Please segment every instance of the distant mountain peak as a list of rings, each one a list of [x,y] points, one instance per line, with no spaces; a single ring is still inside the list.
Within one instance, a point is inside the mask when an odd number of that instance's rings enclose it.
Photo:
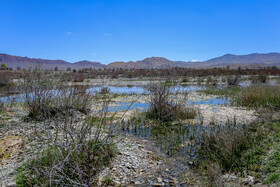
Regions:
[[[267,66],[280,66],[280,53],[274,52],[269,53],[255,53],[244,55],[226,54],[222,56],[210,59],[206,61],[200,62],[195,62],[173,61],[163,57],[148,57],[142,60],[125,62],[121,61],[113,62],[107,65],[102,64],[99,62],[95,62],[84,60],[74,63],[70,63],[63,60],[51,60],[36,58],[32,58],[16,56],[0,53],[0,64],[4,63],[13,68],[16,69],[17,67],[26,68],[37,66],[39,66],[44,69],[53,69],[57,66],[59,70],[64,70],[68,68],[74,68],[76,69],[85,68],[104,69],[102,68],[113,69],[119,68],[126,69],[134,69],[139,68],[143,69],[152,68],[166,68],[175,67],[198,68],[203,68],[224,67],[229,65],[237,67],[240,66],[247,66],[256,67]]]
[[[97,69],[106,67],[102,64],[98,62],[92,62],[84,60],[85,61],[80,61],[76,63],[70,63],[66,61],[62,60],[50,60],[38,58],[33,58],[16,56],[0,53],[0,57],[1,61],[0,62],[8,65],[8,67],[11,67],[15,69],[18,67],[22,68],[26,68],[26,69],[30,67],[39,66],[44,69],[53,69],[57,66],[59,70],[64,70],[68,68],[74,68],[78,69],[83,68],[93,68]]]

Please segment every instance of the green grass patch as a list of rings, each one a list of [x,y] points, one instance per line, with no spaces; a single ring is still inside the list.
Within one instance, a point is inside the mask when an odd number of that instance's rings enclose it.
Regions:
[[[279,110],[280,108],[280,87],[278,86],[272,86],[264,85],[262,86],[251,86],[247,88],[242,89],[240,93],[236,94],[234,98],[234,104],[240,106],[256,108],[266,108],[274,110]]]
[[[274,123],[260,124],[253,124],[242,127],[243,129],[233,126],[224,128],[215,132],[211,132],[204,136],[200,150],[202,156],[198,166],[200,172],[210,174],[212,173],[209,163],[217,165],[220,170],[224,173],[231,172],[238,174],[238,173],[242,176],[251,175],[263,182],[263,183],[270,184],[274,183],[279,184],[280,162],[280,122],[272,122]],[[269,154],[273,149],[273,154],[269,155]]]
[[[69,151],[69,150],[56,147],[55,146],[44,151],[39,154],[38,157],[30,160],[17,169],[16,182],[17,186],[33,186],[48,185],[50,177],[52,178],[54,184],[59,186],[62,185],[69,185],[77,183],[77,184],[82,181],[87,181],[88,178],[96,176],[103,167],[108,166],[112,158],[117,154],[117,150],[114,144],[104,144],[100,145],[99,142],[96,142],[92,145],[93,142],[89,141],[88,144],[90,149],[85,149],[83,152],[78,149]],[[61,167],[61,169],[52,175],[51,173],[54,166]],[[77,173],[73,172],[73,167],[78,167],[82,173]],[[59,165],[63,162],[63,166]],[[65,178],[61,178],[61,176],[65,176]],[[60,175],[60,177],[56,177]]]
[[[213,95],[229,96],[235,95],[236,94],[240,92],[241,90],[241,88],[239,87],[234,86],[232,87],[225,88],[221,89],[219,89],[212,87],[214,88],[209,88],[205,90],[201,90],[201,92],[206,94]]]

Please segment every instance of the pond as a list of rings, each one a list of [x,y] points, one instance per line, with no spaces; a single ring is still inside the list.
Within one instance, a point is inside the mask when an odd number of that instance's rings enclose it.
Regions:
[[[104,87],[109,89],[111,93],[124,94],[143,94],[148,93],[144,86],[127,86],[123,87],[109,86],[104,86]],[[191,92],[197,91],[201,90],[206,89],[206,86],[198,85],[189,85],[185,86],[176,86],[174,90],[174,91]],[[100,92],[103,87],[98,86],[96,87],[92,87],[87,91],[93,92],[98,91],[96,92]]]
[[[127,102],[115,102],[113,106],[109,106],[108,108],[108,112],[112,112],[130,110],[136,110],[143,111],[149,108],[149,103],[143,103],[137,102],[133,103]],[[225,105],[230,104],[230,100],[224,97],[219,97],[221,98],[216,98],[203,100],[199,101],[191,101],[193,100],[188,101],[188,104],[193,105],[202,105],[204,104],[216,106],[219,105]]]
[[[121,87],[109,86],[105,88],[107,88],[109,89],[111,93],[122,94],[143,94],[148,93],[145,89],[144,87],[139,86],[135,86],[129,87],[131,86]],[[11,102],[24,102],[24,94],[12,94],[14,95],[5,96],[1,96],[0,94],[0,99],[4,102],[10,103]],[[200,90],[205,89],[205,86],[190,85],[188,86],[176,86],[174,90],[174,91],[191,92]],[[87,90],[87,91],[92,93],[95,92],[100,92],[100,90],[104,87],[100,87],[92,87]],[[55,94],[58,92],[55,90],[53,90],[54,94]],[[30,93],[30,96],[32,96],[32,93]]]

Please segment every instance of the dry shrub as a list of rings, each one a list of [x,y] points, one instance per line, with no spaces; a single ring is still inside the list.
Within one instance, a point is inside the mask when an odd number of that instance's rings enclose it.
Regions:
[[[231,75],[233,76],[228,76],[227,79],[227,84],[230,86],[235,86],[239,84],[240,80],[240,76],[236,75]]]
[[[5,106],[3,101],[0,99],[0,112],[5,110]]]
[[[267,75],[258,75],[256,76],[252,76],[250,77],[251,81],[251,83],[255,84],[258,83],[266,83],[267,81]]]
[[[209,183],[210,181],[210,186],[221,186],[221,172],[222,174],[220,166],[215,163],[208,163],[207,166],[207,170],[206,170]]]
[[[164,122],[173,121],[181,119],[191,119],[195,117],[196,115],[196,111],[192,108],[187,108],[186,106],[186,102],[183,102],[179,99],[178,98],[179,92],[175,90],[175,85],[177,85],[173,83],[172,86],[168,86],[171,84],[152,84],[147,88],[150,93],[151,97],[150,106],[147,112],[146,111],[146,116],[151,119],[155,119]],[[185,101],[187,99],[183,99]]]
[[[40,120],[47,119],[53,117],[57,115],[65,116],[71,110],[80,111],[78,112],[86,113],[89,111],[91,102],[94,96],[87,92],[88,86],[65,87],[61,85],[59,79],[55,79],[45,72],[37,69],[33,70],[29,70],[24,73],[22,87],[22,91],[24,95],[24,99],[31,119]]]
[[[106,123],[102,116],[100,120],[90,117],[83,120],[73,117],[73,115],[69,115],[64,121],[64,122],[58,119],[51,123],[45,123],[43,128],[37,127],[37,132],[39,128],[41,133],[36,133],[36,146],[34,152],[34,156],[26,163],[19,168],[16,181],[18,186],[35,186],[33,185],[63,186],[68,185],[73,186],[94,186],[97,182],[97,176],[104,167],[108,165],[117,152],[112,139],[112,132],[109,128],[105,130]]]
[[[17,77],[18,77],[18,73],[16,73],[12,71],[0,71],[0,87],[3,86],[5,86],[11,84],[12,80]]]

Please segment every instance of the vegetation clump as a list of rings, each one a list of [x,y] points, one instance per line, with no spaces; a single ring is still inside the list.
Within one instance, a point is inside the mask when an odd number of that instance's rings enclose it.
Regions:
[[[239,84],[240,82],[240,76],[236,75],[230,75],[232,76],[228,76],[227,79],[227,84],[230,86],[235,86]]]
[[[248,125],[238,125],[234,123],[229,122],[226,126],[222,126],[217,129],[205,133],[201,142],[200,152],[201,156],[206,158],[208,163],[214,162],[218,164],[221,169],[225,172],[240,171],[240,172],[246,169],[247,164],[247,160],[242,158],[245,151],[252,146],[257,144],[261,139],[264,135],[264,130],[263,132],[261,128],[253,126],[256,124]]]
[[[51,79],[48,75],[44,74],[44,72],[34,69],[36,70],[30,70],[25,72],[25,75],[23,80],[22,89],[24,96],[24,100],[26,104],[27,109],[29,113],[28,117],[37,120],[41,120],[51,118],[59,115],[64,116],[72,110],[77,111],[84,113],[90,112],[89,111],[92,99],[93,100],[94,96],[87,92],[88,86],[79,86],[69,87],[65,88],[64,86],[59,84],[59,79],[55,80]]]
[[[5,109],[4,101],[3,103],[1,99],[0,100],[0,112],[4,111]]]
[[[158,120],[162,122],[167,122],[174,121],[182,119],[192,119],[196,117],[196,113],[195,109],[186,107],[186,103],[175,99],[179,94],[179,93],[175,91],[174,86],[168,86],[168,84],[153,84],[148,87],[148,91],[150,92],[151,96],[150,106],[147,112],[146,113],[146,117],[150,119],[153,119]]]
[[[241,92],[234,97],[235,104],[240,106],[258,108],[266,108],[275,110],[279,110],[280,108],[280,87],[278,86],[274,86],[265,85],[261,86],[251,86],[247,88],[242,89]]]
[[[251,82],[252,84],[261,83],[267,83],[268,76],[263,74],[259,74],[261,75],[253,76],[251,78]]]
[[[63,124],[59,119],[53,125],[55,130],[52,134],[49,129],[50,124],[45,124],[44,133],[42,136],[38,135],[37,139],[41,140],[44,139],[48,141],[37,142],[37,144],[41,145],[43,151],[37,149],[34,157],[20,167],[18,168],[18,172],[16,180],[17,186],[24,186],[45,185],[50,186],[54,185],[63,186],[67,185],[82,186],[92,186],[97,184],[97,176],[102,169],[108,165],[117,152],[115,145],[112,140],[111,131],[101,132],[105,125],[105,120],[101,120],[97,121],[93,118],[88,118],[82,122],[75,122],[74,117],[68,116]]]

